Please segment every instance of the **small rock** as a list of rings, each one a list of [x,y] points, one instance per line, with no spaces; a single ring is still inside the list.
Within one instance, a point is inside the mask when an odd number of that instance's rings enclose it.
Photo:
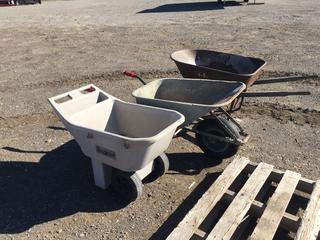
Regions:
[[[82,233],[78,236],[81,238],[82,238],[86,235]]]
[[[59,233],[63,232],[62,231],[62,229],[60,229],[56,232]]]

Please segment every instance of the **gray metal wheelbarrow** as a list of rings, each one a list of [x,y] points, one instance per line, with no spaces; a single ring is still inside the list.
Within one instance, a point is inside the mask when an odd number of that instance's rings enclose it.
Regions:
[[[174,110],[182,113],[185,117],[185,121],[179,128],[175,134],[183,137],[187,131],[195,133],[196,143],[207,155],[216,158],[226,158],[232,156],[237,152],[240,145],[247,142],[249,135],[245,133],[239,124],[222,108],[230,103],[246,88],[244,83],[238,82],[223,81],[217,80],[217,81],[197,79],[181,79],[171,78],[155,80],[147,84],[138,76],[133,72],[124,71],[125,75],[139,79],[144,85],[132,93],[135,98],[137,103],[147,105]]]

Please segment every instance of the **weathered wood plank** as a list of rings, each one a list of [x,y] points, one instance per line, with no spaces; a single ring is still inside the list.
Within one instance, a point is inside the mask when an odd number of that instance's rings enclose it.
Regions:
[[[264,163],[260,163],[254,171],[243,187],[229,206],[214,228],[210,233],[206,239],[230,239],[246,214],[250,208],[256,196],[259,192],[261,188],[269,176],[274,166]]]
[[[286,171],[276,190],[269,201],[268,204],[251,236],[251,240],[263,240],[272,239],[278,228],[282,218],[295,190],[301,176],[300,174],[290,171]]]
[[[300,218],[296,216],[289,213],[285,212],[283,217],[280,223],[280,226],[285,229],[292,232],[297,232],[298,229],[300,225]],[[267,205],[261,202],[254,200],[250,209],[248,213],[251,215],[255,216],[256,218],[260,218],[262,215]],[[230,190],[227,190],[223,198],[224,201],[225,199],[228,204],[232,202],[236,195],[236,193]]]
[[[173,240],[174,239],[180,240],[181,239],[189,239],[194,233],[201,223],[216,204],[221,198],[232,183],[250,161],[246,158],[240,157],[236,157],[223,172],[214,183],[199,200],[197,203],[189,212],[179,224],[168,237],[167,239]]]
[[[311,180],[301,177],[296,189],[307,193],[310,194],[312,193],[315,182],[316,181]],[[274,169],[270,175],[269,179],[275,182],[279,183],[284,173],[285,172],[277,169]],[[253,172],[257,165],[257,163],[250,162],[246,167],[246,169],[245,170],[249,172]]]
[[[296,238],[296,240],[307,240],[305,239],[311,240],[316,239],[320,229],[320,180],[318,180],[315,185],[308,205],[306,210],[302,221],[301,226],[298,231]]]

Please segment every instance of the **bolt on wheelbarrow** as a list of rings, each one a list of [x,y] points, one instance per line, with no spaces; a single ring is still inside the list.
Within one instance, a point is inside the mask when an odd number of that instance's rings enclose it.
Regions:
[[[262,84],[268,84],[303,80],[318,77],[316,76],[296,76],[280,77],[262,80],[258,80],[262,73],[262,69],[267,63],[263,60],[258,58],[242,56],[240,55],[214,51],[197,49],[186,49],[184,50],[177,51],[171,54],[171,58],[175,63],[181,74],[184,78],[213,79],[217,79],[229,81],[239,81],[246,84],[246,91],[242,92],[229,106],[228,112],[233,112],[240,109],[245,97],[281,97],[295,95],[310,95],[310,92],[306,91],[247,91],[250,88],[255,85]]]
[[[168,78],[160,79],[147,83],[134,72],[123,71],[125,75],[139,80],[144,85],[132,93],[135,98],[137,103],[147,105],[174,110],[179,112],[185,116],[185,122],[179,126],[176,136],[183,136],[188,132],[194,132],[197,145],[209,156],[215,158],[225,158],[233,156],[238,150],[240,145],[248,141],[249,136],[244,130],[227,112],[223,110],[223,107],[231,103],[245,88],[245,84],[240,82],[215,81],[196,79],[184,79]]]

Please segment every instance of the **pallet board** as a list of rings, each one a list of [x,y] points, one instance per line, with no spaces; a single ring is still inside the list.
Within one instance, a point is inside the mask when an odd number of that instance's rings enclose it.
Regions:
[[[291,197],[294,192],[298,182],[300,178],[300,174],[290,171],[286,171],[283,177],[276,190],[272,196],[267,206],[259,220],[259,221],[251,237],[252,240],[265,239],[269,239],[273,237],[277,230],[280,222],[290,201]]]
[[[274,169],[272,165],[264,163],[255,164],[250,162],[247,158],[237,156],[210,187],[167,238],[168,240],[179,239],[238,239],[249,238],[253,240],[260,239],[273,239],[279,231],[283,231],[298,240],[302,240],[317,239],[320,228],[320,181],[315,182],[301,177],[300,174],[290,171],[281,171]],[[309,203],[302,206],[298,204],[298,208],[302,210],[303,215],[299,217],[299,214],[288,211],[290,204],[293,204],[293,196],[303,197]]]
[[[311,199],[309,203],[304,216],[302,222],[300,229],[298,231],[296,239],[299,240],[310,239],[310,240],[314,239],[318,239],[317,238],[319,234],[320,224],[320,181],[318,180],[315,185],[314,191],[313,192],[311,196]]]

